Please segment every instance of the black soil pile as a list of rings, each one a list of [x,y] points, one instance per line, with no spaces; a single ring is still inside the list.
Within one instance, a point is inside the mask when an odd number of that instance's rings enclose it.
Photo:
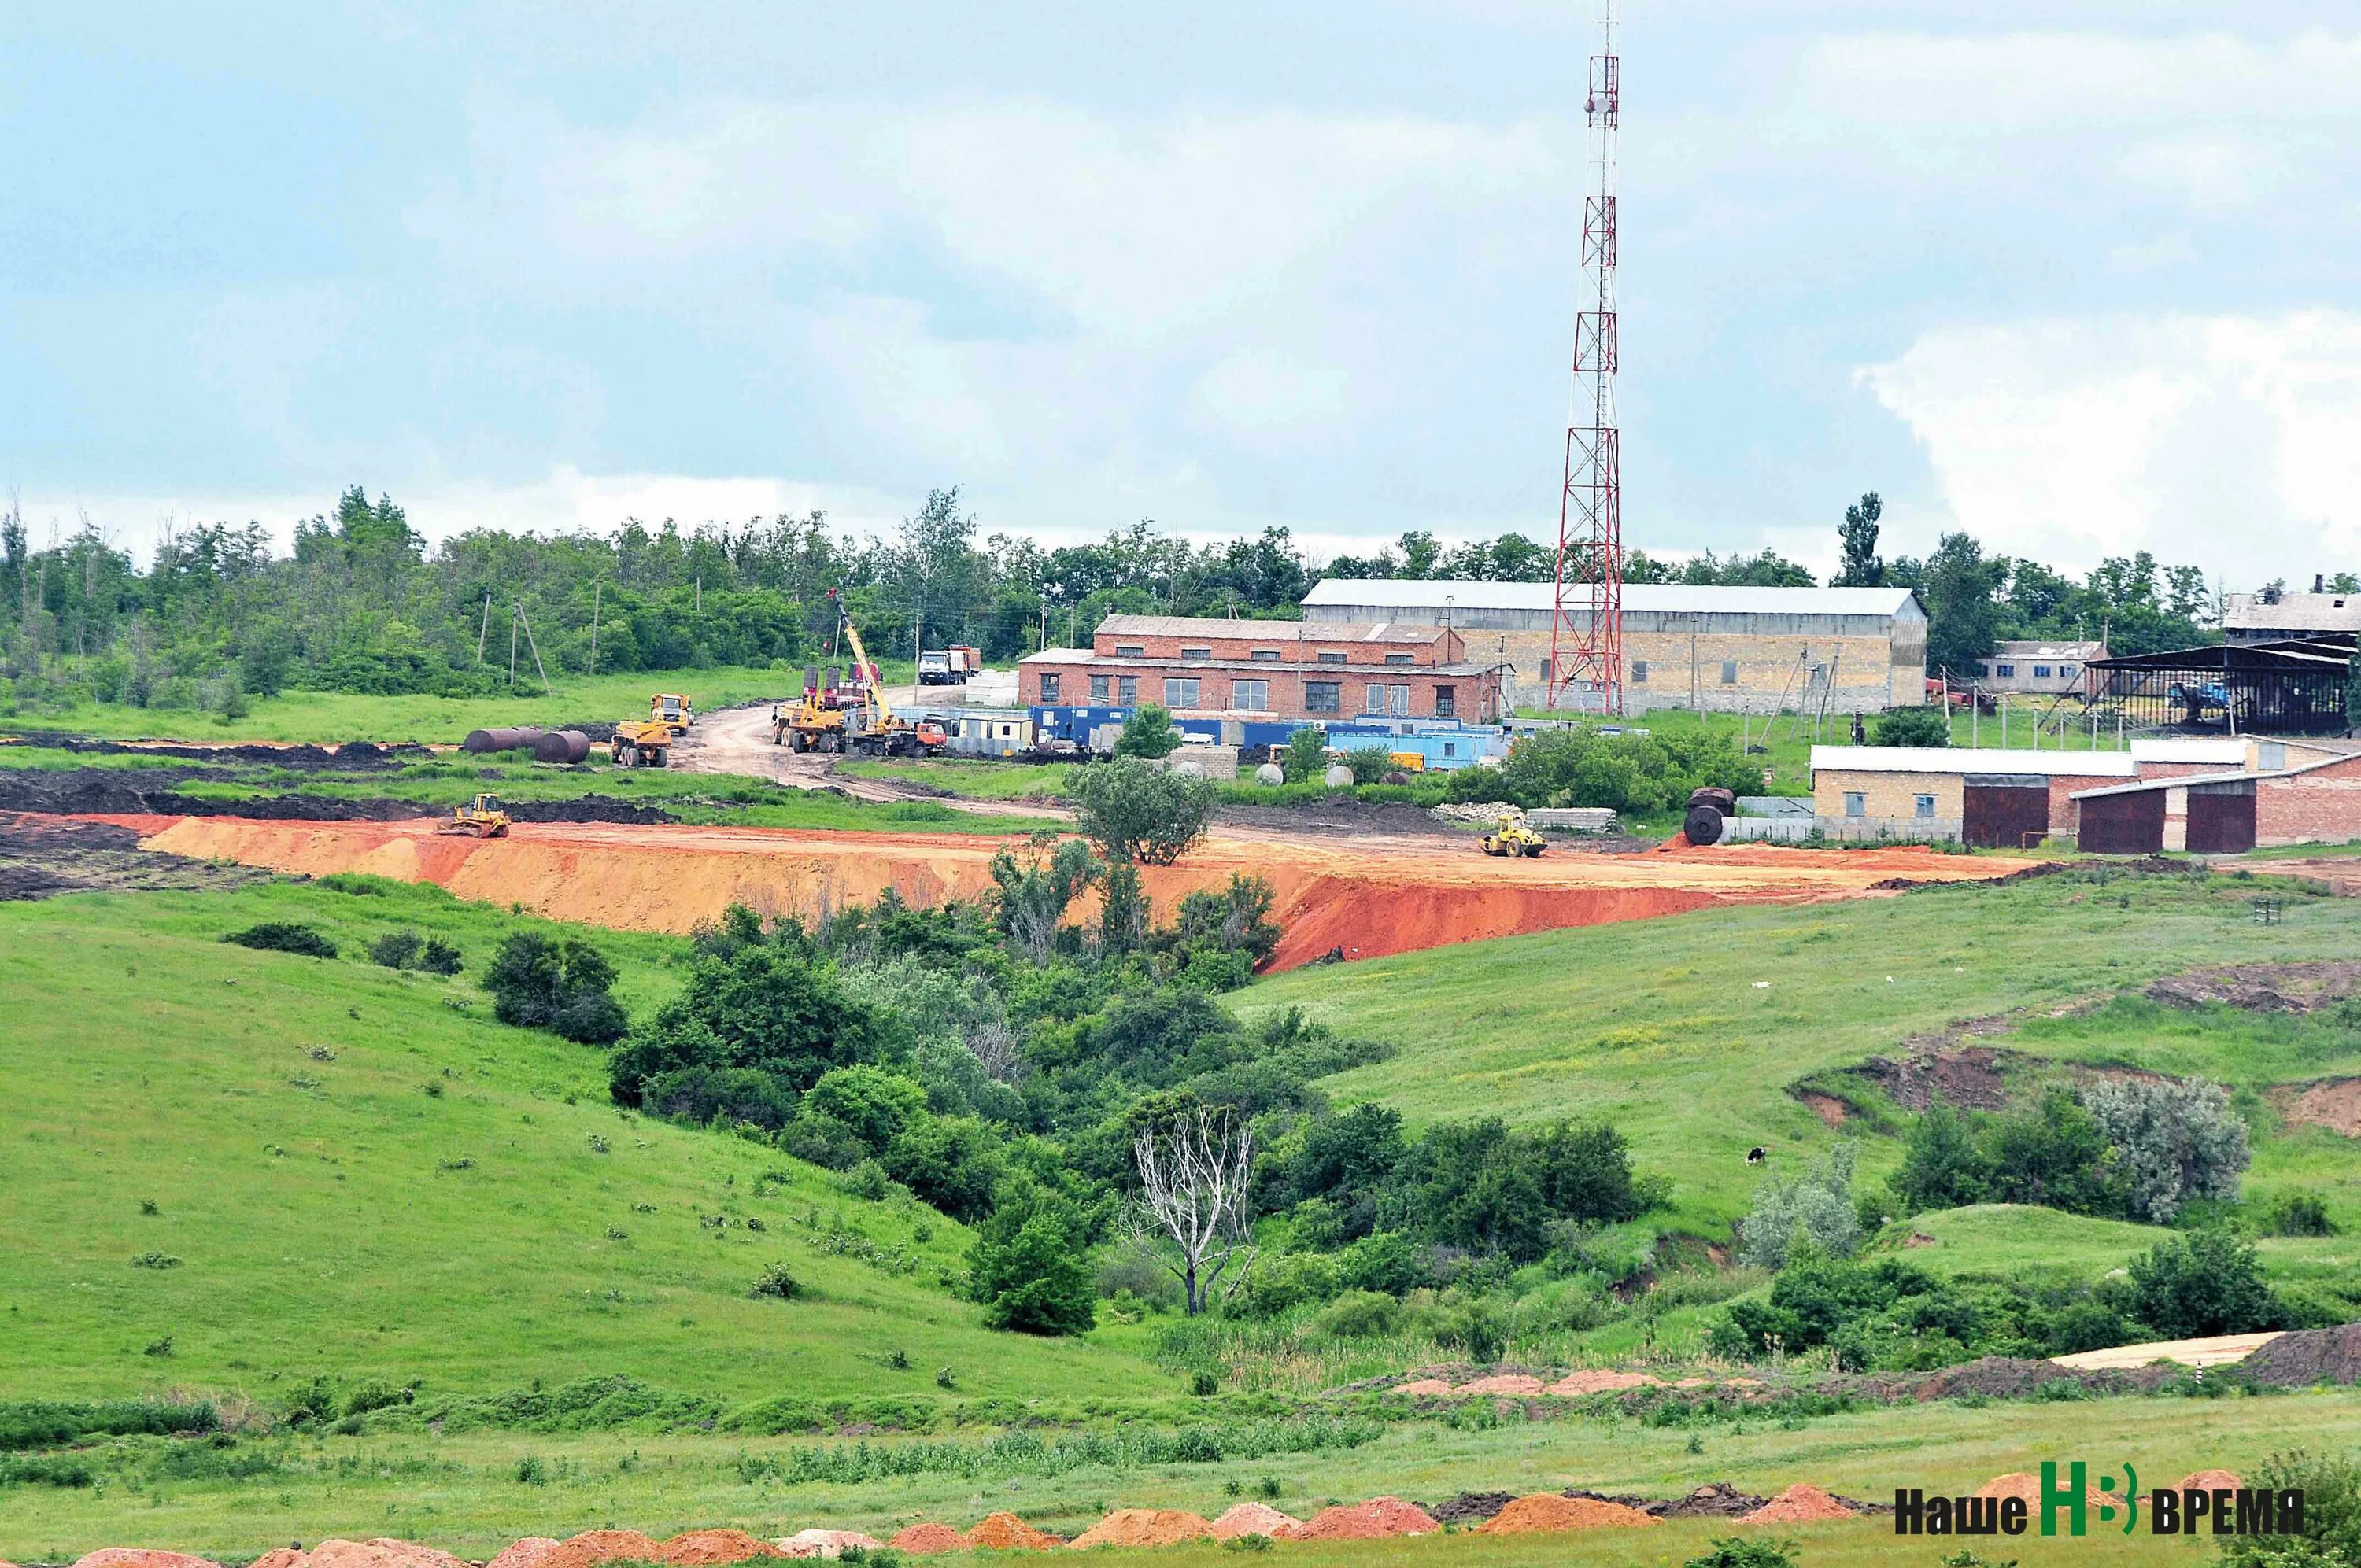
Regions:
[[[119,826],[0,813],[0,902],[38,899],[57,894],[98,889],[126,891],[236,887],[269,881],[272,873],[264,870],[138,850],[137,833]]]
[[[81,754],[164,756],[218,765],[240,764],[278,766],[301,771],[368,771],[390,769],[433,758],[430,748],[408,742],[384,746],[356,740],[332,749],[312,744],[287,746],[251,744],[199,745],[190,744],[127,744],[73,736],[17,731],[18,739],[0,744],[22,744]]]
[[[1438,1503],[1421,1505],[1428,1514],[1440,1523],[1465,1529],[1490,1520],[1514,1499],[1514,1494],[1505,1492],[1463,1493]]]
[[[1380,834],[1400,837],[1462,838],[1432,817],[1423,808],[1399,802],[1360,802],[1346,796],[1290,805],[1226,805],[1217,809],[1214,819],[1226,824],[1333,835]]]
[[[2238,1372],[2256,1382],[2273,1387],[2309,1387],[2322,1383],[2343,1385],[2361,1383],[2361,1322],[2334,1328],[2289,1332],[2269,1342],[2235,1365]]]
[[[1848,1071],[1877,1086],[1895,1105],[1920,1111],[1938,1100],[1959,1109],[1998,1110],[2005,1107],[2008,1096],[2003,1069],[2016,1058],[2016,1053],[1992,1047],[1971,1046],[1922,1051],[1900,1059],[1874,1056]],[[2003,1025],[2004,1019],[1975,1021]],[[1960,1026],[1963,1033],[1974,1031],[1976,1024]]]
[[[2204,969],[2155,980],[2146,990],[2149,999],[2170,1006],[2192,1009],[2218,1003],[2248,1012],[2301,1014],[2344,1002],[2361,991],[2361,962],[2323,961],[2281,965],[2243,965]]]
[[[1685,1497],[1662,1503],[1635,1504],[1658,1518],[1728,1518],[1750,1513],[1763,1506],[1767,1498],[1741,1492],[1730,1483],[1716,1483],[1697,1487]]]
[[[1917,1384],[1912,1394],[1921,1401],[1972,1396],[2006,1398],[2027,1397],[2048,1386],[2063,1381],[2074,1383],[2094,1396],[2149,1391],[2180,1375],[2186,1369],[2162,1365],[2125,1369],[2073,1369],[2048,1361],[1999,1356],[1990,1356],[1937,1372]]]
[[[203,773],[195,769],[119,770],[94,768],[51,772],[0,768],[0,811],[73,815],[229,817],[265,821],[394,821],[445,815],[441,809],[424,803],[383,797],[349,798],[297,793],[233,800],[188,795],[171,787]],[[525,822],[671,823],[681,819],[661,808],[594,794],[572,800],[509,802],[505,806],[513,819]]]

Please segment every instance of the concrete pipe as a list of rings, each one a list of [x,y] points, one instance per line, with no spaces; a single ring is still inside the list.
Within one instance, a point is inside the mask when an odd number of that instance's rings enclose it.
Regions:
[[[1339,764],[1328,768],[1324,775],[1324,782],[1327,787],[1334,789],[1352,787],[1355,775],[1349,767]]]
[[[1192,760],[1184,760],[1170,763],[1170,770],[1176,776],[1202,780],[1206,776],[1204,767],[1202,763]]]
[[[1266,762],[1256,769],[1255,779],[1257,784],[1267,786],[1279,786],[1285,782],[1284,771],[1279,764]]]
[[[546,731],[533,745],[533,750],[536,762],[569,764],[581,762],[588,756],[590,746],[589,737],[578,730]]]
[[[1708,846],[1719,843],[1723,834],[1724,821],[1723,814],[1711,804],[1696,804],[1688,808],[1684,817],[1683,831],[1689,843],[1696,846]]]

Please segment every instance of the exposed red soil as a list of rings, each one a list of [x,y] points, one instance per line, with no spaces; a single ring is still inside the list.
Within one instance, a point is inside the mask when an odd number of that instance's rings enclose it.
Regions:
[[[1781,1492],[1761,1507],[1739,1518],[1739,1523],[1775,1523],[1812,1521],[1856,1517],[1856,1511],[1818,1487],[1800,1482]]]
[[[200,1557],[162,1550],[133,1548],[102,1548],[88,1553],[77,1560],[71,1568],[219,1568],[218,1564]]]
[[[391,1538],[375,1538],[362,1542],[333,1538],[321,1542],[302,1556],[302,1568],[467,1568],[463,1561],[440,1550]]]
[[[594,1564],[619,1558],[650,1562],[656,1558],[661,1548],[653,1539],[636,1530],[591,1530],[567,1539],[540,1559],[539,1568],[590,1568]]]
[[[141,832],[141,848],[310,874],[356,871],[440,884],[461,897],[522,905],[548,918],[684,933],[738,902],[769,914],[807,916],[874,899],[890,887],[914,907],[982,896],[994,887],[988,866],[1001,841],[984,838],[705,827],[520,822],[506,839],[485,840],[437,834],[431,820],[324,823],[99,816]],[[2010,863],[1905,848],[1838,853],[1747,844],[1641,857],[1574,852],[1505,862],[1435,840],[1383,838],[1299,842],[1227,834],[1209,839],[1176,867],[1145,869],[1146,887],[1160,916],[1189,893],[1222,886],[1234,872],[1263,876],[1277,892],[1273,914],[1286,933],[1270,967],[1281,970],[1327,956],[1378,957],[1455,942],[1670,915],[1718,904],[1881,896],[1877,884],[1893,880],[1989,880],[2013,873]]]
[[[968,1550],[969,1543],[964,1536],[950,1527],[933,1520],[912,1525],[895,1533],[887,1544],[897,1550],[919,1555]]]
[[[789,1558],[836,1560],[848,1548],[858,1547],[867,1552],[884,1548],[885,1543],[861,1531],[813,1528],[805,1530],[781,1541],[779,1544]]]
[[[1258,1535],[1282,1540],[1287,1532],[1301,1527],[1301,1521],[1267,1504],[1259,1502],[1243,1502],[1231,1507],[1212,1522],[1211,1529],[1215,1540],[1225,1541],[1247,1535]]]
[[[1477,1533],[1516,1534],[1577,1530],[1613,1527],[1652,1526],[1661,1522],[1642,1510],[1614,1502],[1547,1494],[1515,1498],[1490,1519],[1477,1528]]]
[[[486,1568],[538,1568],[543,1560],[562,1543],[556,1539],[542,1537],[522,1538],[503,1550],[489,1561]]]
[[[1395,1497],[1384,1496],[1356,1505],[1345,1505],[1324,1508],[1290,1534],[1288,1539],[1311,1541],[1359,1540],[1434,1533],[1441,1529],[1436,1520],[1422,1509]]]
[[[1397,1386],[1391,1392],[1414,1396],[1447,1396],[1455,1391],[1452,1385],[1444,1379],[1429,1377],[1417,1379]]]
[[[969,1543],[976,1547],[997,1549],[1047,1549],[1063,1545],[1063,1538],[1031,1527],[1013,1513],[1003,1511],[992,1514],[971,1529],[965,1536]]]
[[[1650,1375],[1606,1370],[1580,1370],[1570,1374],[1547,1387],[1546,1392],[1562,1397],[1577,1397],[1607,1392],[1620,1392],[1631,1388],[1660,1385],[1662,1380]]]
[[[2223,1469],[2205,1469],[2191,1474],[2171,1484],[2170,1490],[2180,1491],[2229,1489],[2237,1490],[2244,1485],[2238,1474]]]
[[[2324,1127],[2348,1137],[2361,1137],[2361,1078],[2344,1078],[2301,1085],[2281,1085],[2266,1091],[2266,1098],[2290,1126],[2315,1125]]]
[[[255,1560],[247,1568],[297,1568],[304,1562],[306,1554],[300,1547],[282,1547],[272,1549]],[[14,1568],[14,1564],[5,1564],[0,1568]]]
[[[737,1529],[723,1528],[687,1531],[662,1543],[656,1561],[684,1568],[714,1568],[758,1558],[781,1558],[786,1554],[778,1548]]]
[[[1453,1390],[1458,1394],[1474,1396],[1480,1395],[1523,1396],[1542,1394],[1544,1390],[1543,1379],[1527,1375],[1505,1374],[1477,1378]]]
[[[1140,1547],[1170,1546],[1210,1537],[1213,1531],[1211,1522],[1193,1513],[1180,1510],[1134,1508],[1115,1509],[1071,1543],[1076,1549],[1104,1545]]]
[[[1806,1091],[1798,1094],[1799,1101],[1829,1128],[1841,1127],[1850,1117],[1850,1107],[1841,1100],[1820,1091]]]

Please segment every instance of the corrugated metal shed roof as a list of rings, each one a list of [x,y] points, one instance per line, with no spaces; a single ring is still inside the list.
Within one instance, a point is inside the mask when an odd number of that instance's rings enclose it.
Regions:
[[[1238,620],[1116,614],[1103,619],[1094,635],[1224,638],[1269,641],[1312,640],[1326,642],[1353,641],[1432,643],[1444,636],[1444,627],[1418,624],[1312,624],[1290,620]]]
[[[2106,658],[2106,647],[2103,642],[2090,641],[2002,641],[1995,644],[1993,658],[2070,660],[2087,660]]]
[[[1896,587],[1767,587],[1626,584],[1622,605],[1627,611],[1681,613],[1872,615],[1895,616],[1917,610],[1913,590]],[[1305,606],[1355,606],[1440,612],[1447,598],[1459,608],[1548,612],[1553,608],[1554,585],[1478,581],[1323,578],[1303,599]]]
[[[2265,602],[2259,595],[2234,594],[2227,597],[2224,622],[2224,630],[2267,630],[2297,631],[2318,630],[2348,631],[2361,630],[2361,594],[2282,593],[2276,602]]]
[[[1908,748],[1861,746],[1814,746],[1809,756],[1813,770],[1868,773],[2061,775],[2132,778],[2137,773],[2135,760],[2127,751],[2101,752],[1960,748]]]

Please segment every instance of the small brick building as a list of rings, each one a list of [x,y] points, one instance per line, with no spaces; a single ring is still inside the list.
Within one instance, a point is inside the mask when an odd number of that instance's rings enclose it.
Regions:
[[[1446,627],[1411,624],[1346,625],[1116,614],[1101,622],[1088,649],[1053,647],[1020,660],[1018,702],[1027,707],[1159,704],[1178,717],[1229,716],[1259,720],[1341,720],[1360,718],[1415,718],[1488,725],[1500,718],[1500,673],[1495,665],[1467,660],[1463,639]]]

